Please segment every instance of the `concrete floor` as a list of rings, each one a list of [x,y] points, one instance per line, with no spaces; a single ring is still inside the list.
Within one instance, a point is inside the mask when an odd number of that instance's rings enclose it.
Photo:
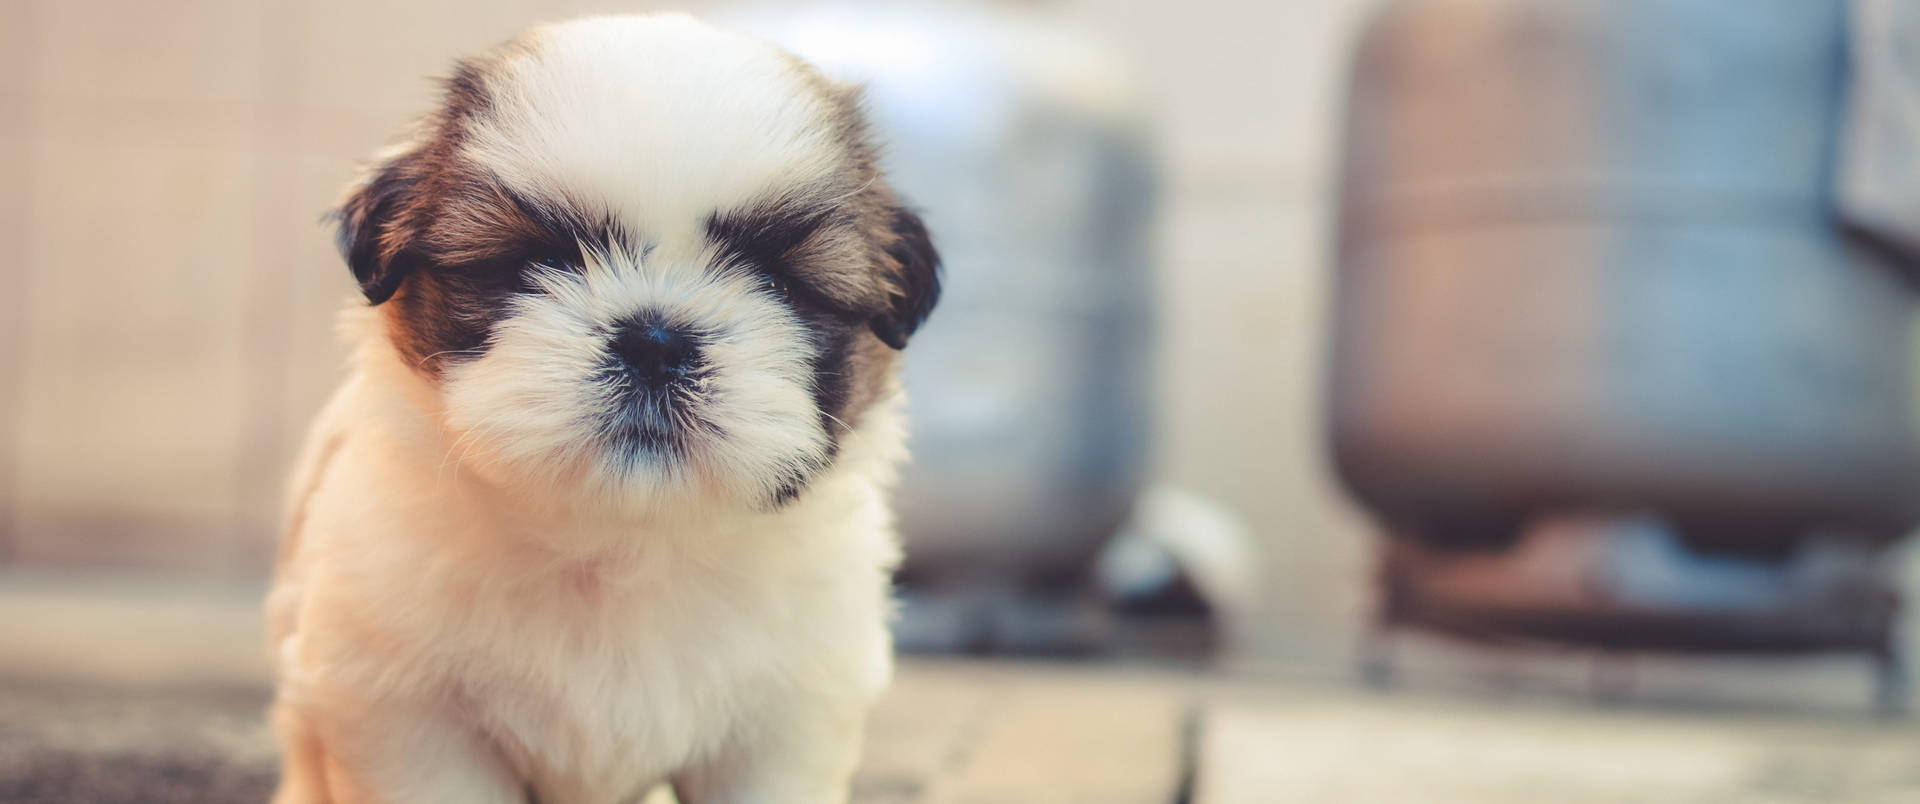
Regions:
[[[1920,800],[1920,731],[1911,721],[1878,721],[1864,714],[1689,710],[1663,706],[1598,707],[1547,695],[1510,700],[1419,692],[1375,694],[1340,685],[1233,681],[1137,668],[911,659],[874,717],[854,799],[863,804],[1055,804],[1338,802],[1902,802]],[[43,804],[220,804],[263,801],[274,777],[274,755],[261,715],[268,693],[260,686],[146,688],[17,679],[0,684],[0,801]]]
[[[863,804],[1058,804],[1338,802],[1669,802],[1920,801],[1920,724],[1874,716],[1867,665],[1851,657],[1774,660],[1636,659],[1632,688],[1603,706],[1588,699],[1592,657],[1571,652],[1491,652],[1413,636],[1396,646],[1403,684],[1388,693],[1363,690],[1348,673],[1234,663],[1205,674],[1132,661],[1055,664],[916,658],[903,661],[895,686],[873,714],[855,799]],[[273,783],[276,757],[262,717],[268,694],[259,638],[258,588],[136,577],[0,572],[0,802],[139,804],[259,802]]]
[[[1351,802],[1413,801],[1476,804],[1561,802],[1906,802],[1920,800],[1920,735],[1911,724],[1877,722],[1867,718],[1805,718],[1735,712],[1706,713],[1649,709],[1599,709],[1579,704],[1519,703],[1437,698],[1375,697],[1284,690],[1264,702],[1219,706],[1209,709],[1199,754],[1197,801],[1212,804],[1272,801]]]
[[[954,662],[912,662],[904,668],[896,688],[872,717],[866,758],[855,785],[855,800],[864,804],[906,804],[910,802],[1166,802],[1174,800],[1185,767],[1182,729],[1190,711],[1181,683],[1171,679]],[[44,804],[235,804],[264,801],[276,777],[275,754],[263,716],[269,695],[264,686],[140,688],[42,680],[0,680],[0,802]]]

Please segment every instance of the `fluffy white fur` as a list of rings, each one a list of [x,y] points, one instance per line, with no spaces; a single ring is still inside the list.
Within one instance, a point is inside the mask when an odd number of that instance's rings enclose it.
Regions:
[[[403,360],[378,309],[350,310],[342,323],[354,350],[350,376],[315,424],[296,471],[286,539],[267,609],[279,689],[274,718],[287,758],[278,802],[629,803],[657,783],[673,783],[684,802],[843,802],[868,706],[889,677],[887,576],[897,557],[883,492],[903,451],[896,392],[868,409],[799,499],[778,508],[764,504],[788,469],[827,462],[827,439],[806,389],[810,348],[798,320],[707,250],[700,229],[706,216],[824,174],[838,157],[790,63],[770,47],[677,17],[590,20],[542,29],[503,67],[511,93],[491,131],[466,146],[517,190],[617,221],[652,244],[639,258],[592,253],[576,275],[544,275],[542,292],[518,300],[481,357],[452,363],[438,384]],[[593,446],[610,396],[596,373],[608,323],[640,310],[707,332],[711,378],[693,393],[721,435],[695,440],[683,461],[619,461]]]
[[[486,470],[538,474],[510,479],[581,492],[655,515],[672,508],[767,500],[791,470],[826,460],[827,437],[808,398],[804,333],[780,306],[756,292],[746,273],[718,271],[704,233],[707,216],[830,176],[842,166],[829,112],[803,84],[790,59],[764,43],[713,29],[682,15],[583,19],[534,31],[525,52],[504,62],[497,79],[517,97],[481,120],[464,147],[468,154],[526,197],[614,221],[649,241],[639,261],[591,253],[580,280],[555,275],[547,284],[551,293],[528,297],[485,356],[451,373],[446,394],[450,423],[473,436],[462,447],[496,453],[472,458]],[[644,311],[716,334],[708,349],[718,370],[702,394],[713,402],[701,409],[726,439],[704,439],[686,465],[642,467],[647,482],[632,483],[625,469],[578,453],[608,396],[593,385],[592,345],[618,317]]]
[[[832,126],[818,125],[831,113],[806,86],[790,57],[763,42],[709,27],[684,15],[589,18],[545,27],[526,35],[529,50],[504,62],[499,76],[516,89],[517,103],[497,108],[465,148],[510,184],[585,208],[603,207],[664,246],[695,247],[705,214],[831,173],[842,155]]]
[[[658,521],[684,515],[699,517],[718,507],[766,505],[783,481],[827,461],[828,438],[808,391],[811,346],[803,326],[781,305],[757,290],[761,282],[743,270],[713,268],[718,258],[704,248],[682,255],[662,245],[637,264],[622,257],[590,253],[576,274],[550,272],[539,280],[544,292],[517,298],[514,312],[496,329],[485,356],[449,367],[444,388],[447,422],[458,435],[453,457],[492,480],[540,492],[540,497],[597,510],[614,508]],[[597,438],[620,398],[605,374],[603,345],[609,329],[621,318],[643,312],[675,326],[707,332],[702,349],[712,367],[686,395],[686,404],[707,422],[714,435],[690,435],[685,457],[640,456],[635,460],[605,453]]]

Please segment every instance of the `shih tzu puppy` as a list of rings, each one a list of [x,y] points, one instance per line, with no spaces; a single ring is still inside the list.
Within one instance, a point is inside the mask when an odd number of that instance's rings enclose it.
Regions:
[[[937,258],[924,228],[881,177],[854,93],[772,46],[676,15],[587,19],[536,28],[453,71],[441,106],[351,190],[338,215],[340,247],[368,302],[342,317],[354,350],[351,374],[314,424],[298,466],[268,614],[278,689],[273,718],[285,758],[277,802],[630,803],[664,782],[686,803],[844,801],[867,709],[890,675],[888,576],[897,554],[884,492],[904,451],[894,359],[937,299]]]

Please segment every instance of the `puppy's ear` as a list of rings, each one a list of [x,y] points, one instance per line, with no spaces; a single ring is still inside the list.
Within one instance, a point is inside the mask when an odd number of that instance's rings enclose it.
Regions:
[[[895,206],[891,213],[890,229],[894,239],[885,247],[886,255],[894,264],[888,308],[871,320],[872,331],[885,343],[896,350],[905,348],[909,338],[927,318],[940,297],[940,258],[921,219],[914,212]]]
[[[338,226],[336,243],[370,304],[377,305],[389,299],[398,289],[417,261],[412,254],[413,226],[409,218],[422,177],[417,167],[420,159],[417,151],[408,151],[387,159],[359,184],[351,189],[347,198],[332,217]]]

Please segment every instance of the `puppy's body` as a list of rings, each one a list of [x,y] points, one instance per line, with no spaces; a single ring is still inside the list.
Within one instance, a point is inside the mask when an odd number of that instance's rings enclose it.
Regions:
[[[317,421],[295,474],[292,506],[268,614],[280,692],[274,716],[286,756],[279,802],[627,802],[668,781],[686,801],[844,801],[866,708],[889,676],[886,582],[896,554],[883,495],[903,449],[891,359],[938,292],[925,233],[879,180],[848,96],[771,47],[708,29],[681,16],[590,20],[536,30],[455,74],[445,107],[359,186],[343,210],[342,248],[374,307],[345,315],[354,371]]]
[[[367,791],[332,790],[333,800],[520,802],[529,788],[544,802],[619,802],[675,774],[687,799],[732,782],[761,796],[715,796],[719,800],[829,800],[850,772],[864,708],[888,678],[889,656],[882,621],[886,575],[895,555],[876,478],[884,477],[900,438],[888,417],[871,410],[863,432],[846,441],[835,469],[779,513],[725,517],[696,527],[521,516],[488,485],[463,478],[430,448],[433,431],[385,381],[360,377],[344,387],[323,415],[302,463],[309,486],[269,608],[282,674],[281,718],[305,739],[290,740],[290,778],[321,779],[334,762],[333,784],[365,784]],[[383,361],[372,371],[406,371],[375,344],[360,362]],[[600,543],[608,549],[555,553],[551,542]]]

